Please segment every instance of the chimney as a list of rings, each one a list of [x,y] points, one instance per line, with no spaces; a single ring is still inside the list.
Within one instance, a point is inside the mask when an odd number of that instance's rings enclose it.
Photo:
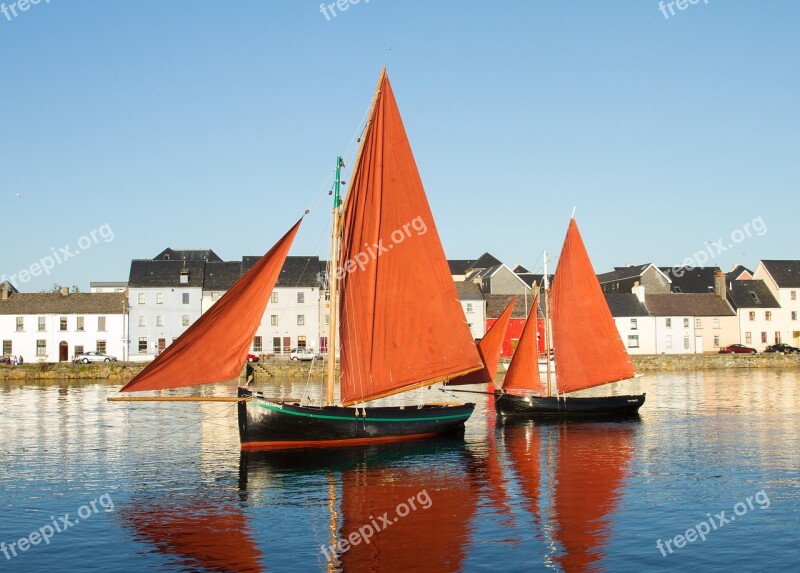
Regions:
[[[725,277],[722,271],[716,271],[714,281],[714,291],[716,295],[720,297],[724,300],[727,298],[726,283]]]
[[[9,295],[7,283],[3,283],[0,287],[0,299],[3,300],[7,300]]]
[[[69,293],[69,286],[62,286],[61,289],[61,293],[63,296],[67,296]]]
[[[637,283],[632,289],[632,293],[636,295],[640,302],[643,304],[645,303],[645,287]]]

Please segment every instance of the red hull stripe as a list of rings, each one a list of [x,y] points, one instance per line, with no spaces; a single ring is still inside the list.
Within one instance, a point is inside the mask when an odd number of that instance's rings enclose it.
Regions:
[[[407,435],[369,438],[357,438],[330,440],[321,440],[273,441],[247,442],[241,444],[241,450],[272,450],[302,448],[333,447],[349,446],[370,445],[380,443],[411,440],[435,436],[436,432],[423,433]]]

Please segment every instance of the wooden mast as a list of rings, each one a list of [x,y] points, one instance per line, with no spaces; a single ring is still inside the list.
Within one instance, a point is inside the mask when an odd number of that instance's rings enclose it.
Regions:
[[[340,194],[341,178],[341,169],[344,165],[341,157],[337,156],[336,174],[333,194],[331,256],[328,277],[330,314],[329,318],[328,359],[326,385],[326,403],[330,406],[334,404],[335,398],[336,339],[338,302],[339,238],[341,220],[340,216],[341,204]]]
[[[545,346],[546,368],[546,384],[547,396],[552,396],[552,372],[550,356],[551,356],[551,334],[550,323],[549,300],[549,282],[547,266],[547,254],[545,250],[543,255],[544,263],[544,296],[545,318]]]

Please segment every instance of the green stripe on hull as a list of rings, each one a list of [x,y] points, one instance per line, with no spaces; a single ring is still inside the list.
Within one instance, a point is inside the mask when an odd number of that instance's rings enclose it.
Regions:
[[[287,414],[305,417],[346,421],[393,422],[424,421],[433,421],[462,418],[467,419],[471,413],[465,414],[458,414],[419,418],[382,418],[360,417],[347,417],[292,411],[254,401],[250,404],[266,409]]]

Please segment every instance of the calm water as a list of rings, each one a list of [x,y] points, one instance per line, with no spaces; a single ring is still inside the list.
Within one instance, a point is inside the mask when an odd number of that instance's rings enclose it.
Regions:
[[[240,455],[233,407],[227,404],[109,403],[104,399],[117,389],[89,382],[0,384],[0,538],[10,559],[0,551],[0,571],[46,572],[55,571],[179,572],[310,571],[564,571],[568,572],[733,571],[797,570],[800,565],[800,372],[743,370],[706,373],[650,374],[618,389],[648,393],[638,422],[498,426],[483,395],[462,439],[430,440],[385,447],[248,456]],[[272,382],[276,394],[297,396],[309,393],[304,382]],[[232,386],[216,386],[204,393],[232,394]],[[337,536],[354,543],[332,551]]]

